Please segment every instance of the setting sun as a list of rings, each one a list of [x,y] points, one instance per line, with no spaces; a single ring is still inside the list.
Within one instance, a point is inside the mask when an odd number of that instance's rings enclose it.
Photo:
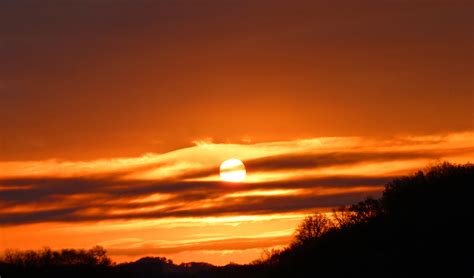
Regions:
[[[243,181],[246,175],[246,170],[244,165],[243,162],[237,159],[229,159],[225,161],[220,165],[220,176],[222,181],[233,182],[239,182]]]

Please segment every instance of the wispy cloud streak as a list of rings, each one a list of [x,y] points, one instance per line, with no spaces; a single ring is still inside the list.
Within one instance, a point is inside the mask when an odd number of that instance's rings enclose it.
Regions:
[[[356,138],[342,138],[330,140],[308,140],[249,145],[202,144],[195,147],[161,155],[148,155],[144,158],[111,160],[109,169],[104,161],[96,162],[65,163],[58,162],[58,166],[69,169],[69,176],[53,176],[49,167],[44,167],[45,176],[39,176],[42,162],[37,162],[34,176],[27,170],[23,176],[0,176],[0,224],[7,225],[51,221],[91,221],[117,219],[153,219],[169,217],[200,217],[212,215],[243,214],[267,214],[305,210],[342,205],[356,201],[373,192],[369,188],[378,188],[396,175],[402,168],[393,165],[411,165],[452,158],[464,160],[474,155],[474,144],[468,140],[474,137],[471,132],[434,137],[405,138],[380,140]],[[218,162],[221,151],[241,150],[249,175],[249,181],[236,186],[217,180]],[[235,198],[225,197],[236,193],[257,190],[288,189],[313,189],[318,188],[337,188],[332,196],[319,196],[317,192],[275,197],[269,196],[258,196]],[[387,168],[384,173],[373,174],[369,167],[383,163],[388,163],[393,166]],[[162,199],[135,202],[139,199],[158,195],[167,197]],[[102,172],[89,172],[93,165],[100,165]],[[75,166],[85,171],[82,176],[72,170]],[[347,190],[364,187],[365,191],[355,193]],[[175,175],[159,174],[168,169]],[[270,176],[275,173],[281,173],[276,179]],[[361,173],[355,174],[350,169],[355,169]],[[252,179],[252,175],[264,177]],[[211,162],[205,164],[207,156]]]

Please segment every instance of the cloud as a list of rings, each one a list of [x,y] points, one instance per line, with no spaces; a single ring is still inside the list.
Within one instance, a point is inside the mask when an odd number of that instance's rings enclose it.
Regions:
[[[66,162],[38,162],[33,165],[22,166],[26,175],[12,176],[7,174],[0,177],[0,225],[7,225],[44,222],[72,222],[110,220],[152,219],[238,215],[248,215],[301,212],[319,208],[338,206],[355,202],[371,194],[378,194],[384,184],[398,175],[427,163],[449,158],[462,161],[473,157],[474,149],[471,132],[456,135],[415,137],[386,140],[377,140],[346,138],[265,143],[249,145],[210,144],[197,146],[161,155],[150,154],[136,159],[120,159],[78,163]],[[243,156],[249,175],[248,181],[240,184],[230,184],[214,179],[218,172],[218,162],[224,157],[228,157],[237,150]],[[272,190],[283,190],[281,194],[249,194],[254,191],[267,192]],[[63,176],[50,169],[63,169],[69,175]]]
[[[319,178],[260,183],[248,183],[238,187],[231,187],[224,182],[204,181],[168,183],[145,183],[141,181],[128,181],[72,179],[57,179],[19,180],[1,181],[5,184],[21,185],[26,184],[36,184],[32,189],[2,191],[0,199],[4,205],[0,208],[8,208],[12,206],[34,202],[38,208],[54,203],[61,208],[49,210],[42,210],[8,213],[2,213],[0,217],[0,223],[5,225],[51,221],[86,221],[114,219],[146,219],[170,217],[190,217],[237,214],[266,214],[304,210],[320,207],[338,206],[362,199],[367,192],[358,193],[338,194],[327,196],[310,195],[306,196],[257,196],[243,197],[221,200],[228,194],[253,190],[286,189],[333,187],[379,186],[388,180],[388,177],[341,177]],[[156,193],[166,194],[170,197],[163,200],[135,203],[130,201],[140,197],[145,197]],[[98,197],[68,202],[68,199],[84,192],[94,192]],[[158,206],[165,206],[150,212],[140,212],[140,209],[154,208]],[[133,210],[124,214],[110,214],[116,210],[126,210]],[[212,202],[213,206],[209,208],[200,208],[200,204]],[[96,213],[83,213],[95,209]]]
[[[207,250],[243,250],[253,248],[263,248],[278,245],[284,245],[288,244],[290,236],[284,236],[270,237],[264,238],[260,237],[234,238],[211,240],[189,243],[183,243],[178,245],[170,246],[162,245],[164,246],[155,246],[151,247],[141,246],[130,248],[108,248],[109,253],[112,255],[125,255],[130,256],[148,254],[171,254],[186,251]]]
[[[390,161],[399,160],[422,159],[439,159],[445,156],[463,154],[469,152],[474,152],[474,148],[467,148],[463,149],[457,149],[437,150],[435,149],[423,151],[401,151],[379,152],[381,151],[368,152],[348,151],[344,152],[316,153],[306,153],[288,154],[264,157],[248,161],[246,161],[246,167],[251,171],[285,170],[306,169],[315,169],[324,167],[337,166],[360,163]]]

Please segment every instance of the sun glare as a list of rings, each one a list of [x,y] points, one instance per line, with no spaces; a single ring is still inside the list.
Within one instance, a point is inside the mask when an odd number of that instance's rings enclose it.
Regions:
[[[246,175],[246,170],[244,165],[242,161],[237,159],[229,159],[225,161],[220,165],[220,176],[222,181],[233,182],[239,182],[243,181]]]

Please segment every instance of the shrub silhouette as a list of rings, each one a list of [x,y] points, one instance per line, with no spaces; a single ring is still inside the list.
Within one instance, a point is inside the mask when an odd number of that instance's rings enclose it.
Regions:
[[[53,251],[47,247],[41,250],[37,251],[30,250],[26,251],[6,250],[4,257],[4,262],[14,266],[27,268],[32,267],[39,268],[53,266],[111,266],[111,259],[107,256],[104,248],[100,246],[96,246],[89,250],[79,249],[63,249],[59,251]]]
[[[49,248],[45,248],[37,251],[30,250],[26,251],[6,250],[4,256],[3,261],[0,265],[0,275],[4,275],[4,277],[25,277],[34,275],[37,276],[52,276],[56,277],[60,276],[77,277],[88,275],[94,276],[103,273],[113,265],[106,253],[105,249],[99,246],[96,246],[88,250],[80,249],[63,249],[58,251],[54,251]]]

